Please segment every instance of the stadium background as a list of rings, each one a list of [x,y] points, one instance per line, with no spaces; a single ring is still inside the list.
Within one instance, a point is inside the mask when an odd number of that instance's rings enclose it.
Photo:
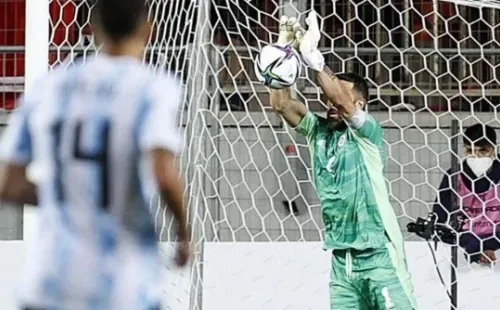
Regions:
[[[182,116],[189,146],[181,161],[190,189],[189,195],[193,206],[192,219],[197,249],[205,242],[321,241],[320,205],[311,182],[309,155],[305,141],[293,133],[269,108],[266,90],[255,83],[252,58],[262,45],[276,39],[279,14],[307,10],[311,1],[244,1],[216,0],[201,2],[151,0],[151,16],[155,31],[145,59],[152,67],[175,71],[186,82],[186,109]],[[496,109],[500,95],[497,77],[499,31],[496,25],[500,19],[499,10],[466,8],[444,3],[433,5],[433,1],[415,0],[369,0],[314,1],[315,8],[323,18],[324,33],[321,43],[329,65],[336,71],[351,70],[367,76],[371,84],[370,111],[385,127],[388,159],[386,173],[392,202],[404,231],[407,221],[426,215],[435,197],[438,183],[451,162],[450,128],[452,119],[458,119],[463,127],[480,120],[498,128]],[[3,125],[15,104],[15,98],[23,91],[25,2],[20,0],[0,0],[0,103]],[[85,1],[52,0],[50,8],[50,43],[49,64],[53,67],[78,57],[87,57],[93,50],[88,23],[89,4]],[[23,209],[4,205],[0,209],[0,240],[23,240]],[[319,94],[305,75],[298,83],[299,96],[315,111],[324,111],[318,100]],[[169,219],[153,208],[160,230],[160,241],[170,241]],[[406,240],[418,240],[406,233]],[[202,48],[193,52],[198,43]]]

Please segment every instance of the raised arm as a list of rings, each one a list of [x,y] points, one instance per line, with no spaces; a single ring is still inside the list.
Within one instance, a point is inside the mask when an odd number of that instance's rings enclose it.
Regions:
[[[304,116],[307,112],[307,107],[302,103],[292,98],[290,87],[285,89],[277,90],[271,90],[270,99],[270,104],[274,110],[284,118],[289,125],[293,127],[297,127]]]
[[[325,64],[325,59],[318,47],[319,41],[321,37],[321,33],[316,12],[312,9],[305,20],[308,26],[307,30],[301,29],[296,32],[296,36],[299,43],[300,52],[306,65],[317,73],[317,82],[322,89],[330,104],[337,108],[340,114],[350,127],[354,129],[363,136],[376,143],[380,143],[383,135],[383,131],[380,125],[375,119],[366,113],[365,108],[369,97],[368,86],[365,79],[353,73],[345,73],[337,75]]]
[[[356,109],[356,98],[353,97],[352,92],[345,87],[341,81],[329,67],[325,65],[322,70],[317,73],[317,81],[319,85],[330,102],[338,109],[340,114],[346,119],[349,120],[355,115]]]
[[[311,10],[306,19],[308,30],[300,29],[296,31],[296,37],[299,42],[299,46],[302,57],[307,66],[317,72],[317,82],[330,102],[335,105],[344,118],[349,119],[356,113],[356,98],[353,98],[353,93],[346,87],[329,67],[325,65],[325,59],[318,47],[319,41],[321,37],[321,32],[318,21],[318,17],[315,11]]]

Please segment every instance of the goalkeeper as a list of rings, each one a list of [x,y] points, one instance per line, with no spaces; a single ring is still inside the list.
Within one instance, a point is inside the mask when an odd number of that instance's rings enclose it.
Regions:
[[[320,34],[316,13],[312,11],[306,20],[308,27],[307,31],[303,30],[294,18],[281,17],[278,44],[289,44],[299,49],[306,65],[317,72],[317,80],[328,100],[329,109],[326,118],[322,118],[307,110],[305,105],[292,99],[289,90],[271,90],[271,105],[290,125],[307,138],[312,156],[315,185],[322,204],[322,216],[325,227],[324,249],[332,250],[330,294],[331,309],[386,309],[409,310],[417,308],[404,254],[403,239],[394,210],[391,206],[383,174],[384,162],[383,130],[375,119],[366,112],[368,96],[368,86],[363,78],[353,73],[335,74],[324,64],[324,58],[318,50]]]

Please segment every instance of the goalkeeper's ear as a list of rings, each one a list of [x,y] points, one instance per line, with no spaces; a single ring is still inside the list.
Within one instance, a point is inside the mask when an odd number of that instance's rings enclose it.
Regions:
[[[365,99],[360,99],[356,101],[356,106],[361,109],[361,110],[366,111],[367,107],[367,103]]]

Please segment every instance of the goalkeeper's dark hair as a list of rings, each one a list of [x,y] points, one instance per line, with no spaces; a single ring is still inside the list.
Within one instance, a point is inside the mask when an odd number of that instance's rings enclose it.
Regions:
[[[353,90],[357,92],[367,101],[369,100],[369,88],[366,79],[359,75],[354,73],[338,73],[340,74],[336,74],[337,78],[343,81],[353,83]]]
[[[474,144],[474,146],[482,147],[495,146],[496,144],[496,133],[494,129],[490,126],[485,124],[477,123],[466,129],[464,133],[463,140],[464,145],[470,145]]]
[[[92,18],[93,22],[98,24],[108,39],[115,42],[118,42],[133,34],[137,29],[142,21],[147,18],[147,8],[145,0],[97,0],[92,11]]]

